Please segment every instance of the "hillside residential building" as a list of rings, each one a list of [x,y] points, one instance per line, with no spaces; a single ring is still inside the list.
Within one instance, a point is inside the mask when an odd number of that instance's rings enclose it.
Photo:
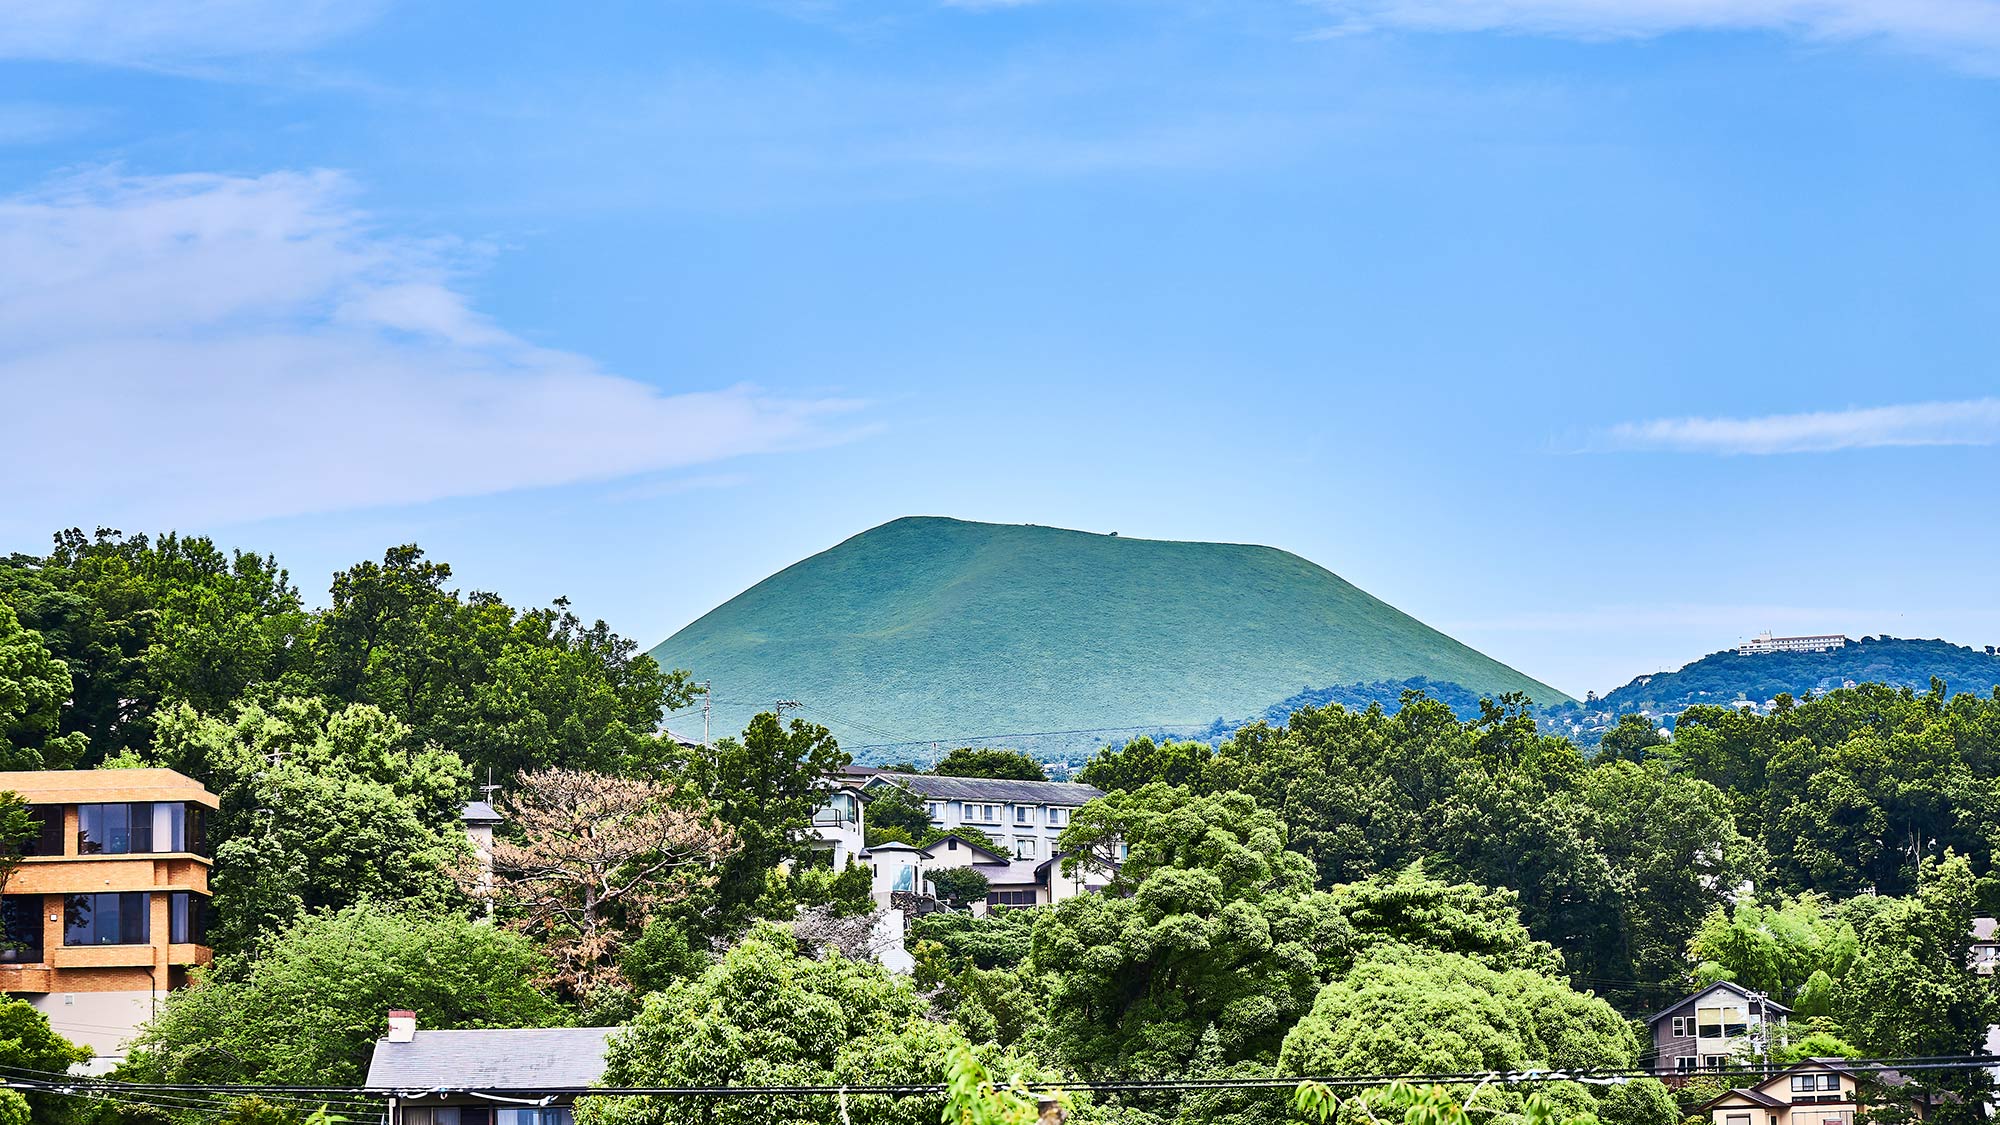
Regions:
[[[206,819],[219,800],[195,780],[167,769],[108,769],[100,770],[0,772],[0,791],[19,793],[39,827],[19,867],[0,889],[0,918],[7,939],[0,953],[0,991],[27,1000],[48,1017],[54,1030],[98,1056],[86,1069],[99,1073],[114,1065],[137,1028],[151,1017],[164,993],[185,983],[188,968],[213,960],[206,936],[211,862],[205,835]]]
[[[1009,858],[968,840],[948,835],[923,848],[892,841],[866,850],[862,856],[874,872],[873,893],[879,903],[888,904],[896,891],[930,895],[929,875],[945,868],[971,868],[987,876],[989,887],[985,903],[974,907],[977,913],[992,905],[1021,906],[1050,905],[1082,894],[1099,892],[1109,884],[1112,872],[1081,863],[1071,875],[1062,874],[1062,855],[1040,860]]]
[[[826,799],[813,815],[812,826],[815,850],[830,851],[833,871],[841,871],[860,856],[865,847],[865,832],[864,828],[866,796],[860,787],[845,779],[829,779]]]
[[[1992,976],[2000,965],[2000,920],[1990,917],[1977,917],[1973,919],[1970,952],[1970,967],[1981,976]]]
[[[1718,982],[1682,999],[1649,1019],[1656,1073],[1666,1077],[1690,1075],[1698,1069],[1721,1070],[1786,1044],[1788,1007],[1729,982]]]
[[[376,1042],[364,1086],[391,1095],[387,1125],[573,1125],[573,1094],[559,1092],[595,1084],[605,1071],[607,1041],[619,1029],[598,1027],[533,1029],[417,1030],[415,1012],[394,1009],[388,1013],[388,1035]],[[479,1096],[471,1091],[502,1093],[506,1100]]]
[[[1703,1108],[1713,1125],[1853,1125],[1858,1083],[1856,1073],[1844,1066],[1844,1060],[1816,1058],[1777,1071],[1756,1084],[1732,1089],[1708,1102]]]
[[[1783,637],[1775,637],[1769,632],[1765,632],[1737,647],[1737,653],[1743,655],[1789,652],[1821,652],[1839,649],[1848,644],[1845,635],[1826,635]]]
[[[865,785],[869,790],[892,784],[907,787],[923,799],[934,826],[947,831],[961,827],[974,827],[1005,846],[1014,858],[1039,862],[1057,854],[1056,841],[1069,824],[1076,810],[1088,801],[1104,795],[1101,790],[1083,784],[973,778],[882,772],[868,778]]]

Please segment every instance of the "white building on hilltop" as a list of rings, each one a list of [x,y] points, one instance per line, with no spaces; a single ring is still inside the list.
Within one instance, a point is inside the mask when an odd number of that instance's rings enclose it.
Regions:
[[[1822,635],[1787,637],[1775,637],[1767,631],[1740,645],[1736,650],[1739,655],[1763,654],[1783,652],[1821,652],[1839,649],[1848,644],[1845,635]]]

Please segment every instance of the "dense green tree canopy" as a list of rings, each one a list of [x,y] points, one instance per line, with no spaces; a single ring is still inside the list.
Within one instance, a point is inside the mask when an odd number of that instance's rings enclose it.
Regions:
[[[767,874],[782,862],[805,862],[811,850],[811,818],[825,798],[829,780],[851,761],[824,727],[794,718],[787,727],[772,712],[757,714],[739,739],[726,738],[698,751],[689,769],[691,790],[705,794],[716,817],[735,834],[738,849],[719,866],[717,887],[724,916],[741,917],[762,895]]]
[[[73,1044],[52,1030],[48,1018],[24,999],[0,998],[0,1071],[25,1071],[60,1074],[68,1072],[72,1066],[90,1060],[90,1049]],[[75,1100],[51,1094],[24,1094],[11,1090],[0,1091],[0,1125],[57,1125],[86,1119],[85,1108]]]
[[[1049,978],[1051,1010],[1063,1013],[1048,1032],[1058,1058],[1086,1073],[1171,1073],[1192,1061],[1206,1028],[1214,1026],[1228,1062],[1271,1050],[1306,1009],[1321,983],[1343,967],[1355,935],[1329,895],[1312,891],[1312,871],[1304,857],[1285,849],[1285,825],[1244,793],[1204,795],[1156,784],[1091,802],[1079,810],[1063,844],[1093,853],[1122,842],[1130,853],[1108,893],[1070,899],[1043,913],[1035,927],[1030,969]]]
[[[981,778],[1046,781],[1047,775],[1041,764],[1032,757],[1022,752],[1002,749],[962,747],[951,751],[940,760],[931,772],[938,775]]]
[[[84,755],[87,737],[81,733],[61,733],[62,710],[72,696],[73,682],[66,665],[55,657],[36,631],[23,627],[13,609],[0,602],[0,769],[15,770],[68,767]]]
[[[1859,926],[1859,953],[1838,985],[1832,1002],[1847,1037],[1873,1057],[1896,1058],[1978,1054],[1983,1052],[1987,1029],[2000,1019],[1993,978],[1981,977],[1971,968],[1970,949],[1975,888],[1970,865],[1963,857],[1949,856],[1942,861],[1927,860],[1920,871],[1921,887],[1913,897],[1886,902]],[[1937,1107],[1937,1119],[1981,1121],[1980,1104],[1991,1090],[1991,1079],[1984,1071],[1944,1072],[1931,1076],[1936,1086],[1957,1091],[1961,1100]]]
[[[874,966],[831,955],[821,960],[801,957],[791,936],[771,926],[756,930],[698,978],[682,981],[648,997],[640,1014],[611,1044],[605,1083],[656,1086],[878,1084],[928,1084],[942,1081],[946,1053],[967,1043],[952,1026],[925,1019],[926,1004],[907,983]],[[938,1119],[943,1098],[896,1099],[853,1096],[844,1108],[831,1098],[720,1099],[704,1115],[715,1125],[869,1125]],[[669,1099],[626,1098],[583,1103],[578,1118],[589,1125],[661,1125],[682,1120],[684,1107]]]
[[[1775,889],[1796,892],[1814,889],[1842,897],[1864,892],[1901,896],[1914,888],[1919,859],[1941,857],[1948,848],[1971,860],[1975,875],[1990,876],[1993,841],[2000,836],[2000,699],[1948,695],[1944,684],[1935,681],[1928,693],[1869,684],[1792,705],[1788,698],[1768,716],[1712,707],[1693,708],[1682,716],[1668,754],[1677,765],[1728,793],[1739,824],[1769,852]]]
[[[1859,952],[1859,936],[1834,903],[1823,896],[1809,894],[1768,904],[1744,902],[1729,908],[1717,907],[1705,917],[1687,947],[1701,981],[1727,980],[1768,994],[1783,1003],[1795,1004],[1806,983],[1816,975],[1830,981],[1844,978]],[[1825,1012],[1800,1012],[1809,1016]]]
[[[456,750],[481,777],[489,769],[502,778],[526,768],[556,766],[608,772],[661,762],[665,751],[655,734],[666,711],[686,704],[693,693],[685,673],[667,673],[601,621],[587,628],[560,598],[549,608],[516,612],[493,594],[447,589],[451,569],[410,544],[389,550],[381,563],[360,563],[334,576],[330,607],[316,618],[309,638],[315,686],[334,699],[373,704],[411,727],[419,739]]]
[[[417,743],[407,727],[372,706],[354,704],[334,710],[318,698],[284,698],[242,705],[227,719],[200,715],[186,703],[169,707],[158,717],[155,754],[161,762],[195,776],[218,794],[222,806],[209,826],[215,852],[216,947],[226,951],[248,949],[310,910],[342,907],[366,900],[450,906],[463,901],[451,868],[470,854],[459,812],[471,780],[458,756],[434,745]]]
[[[140,1036],[118,1077],[143,1081],[212,1084],[360,1085],[374,1041],[384,1033],[386,1012],[394,1007],[415,1010],[420,1026],[433,1029],[560,1026],[568,1017],[534,982],[544,977],[548,966],[530,942],[515,933],[456,915],[417,912],[368,905],[303,918],[281,934],[260,957],[223,957],[190,987],[171,994]]]
[[[223,709],[253,685],[273,682],[295,667],[307,618],[287,574],[268,557],[239,551],[227,556],[208,539],[167,534],[155,539],[100,529],[93,537],[72,529],[57,535],[53,550],[45,557],[15,554],[0,564],[0,596],[68,668],[74,688],[60,719],[61,732],[85,737],[91,761],[149,744],[153,712],[166,700],[185,700],[205,709]]]
[[[1630,1068],[1640,1047],[1631,1025],[1601,999],[1573,990],[1561,980],[1527,969],[1500,970],[1461,954],[1399,946],[1371,951],[1318,995],[1309,1014],[1286,1036],[1279,1059],[1280,1073],[1306,1075],[1371,1074],[1434,1074],[1529,1068]]]
[[[1560,950],[1572,972],[1622,985],[1635,998],[1684,975],[1680,955],[1695,923],[1758,869],[1759,853],[1738,829],[1731,801],[1713,786],[1672,772],[1668,762],[1592,761],[1567,741],[1541,734],[1519,699],[1488,703],[1477,721],[1462,721],[1441,703],[1411,692],[1397,711],[1309,708],[1295,712],[1282,728],[1253,723],[1212,751],[1199,744],[1156,744],[1141,739],[1099,755],[1084,774],[1101,786],[1129,790],[1153,781],[1184,779],[1198,792],[1244,791],[1280,815],[1289,828],[1289,847],[1311,861],[1319,887],[1356,882],[1424,860],[1428,871],[1459,882],[1512,889],[1530,933]]]

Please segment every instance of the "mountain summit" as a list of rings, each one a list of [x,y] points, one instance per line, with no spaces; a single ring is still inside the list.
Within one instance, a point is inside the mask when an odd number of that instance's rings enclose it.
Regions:
[[[771,576],[685,627],[651,651],[661,664],[712,682],[717,735],[738,730],[749,715],[779,699],[796,700],[864,761],[923,756],[928,744],[995,743],[1050,753],[1122,737],[1118,732],[1054,736],[1062,745],[1007,735],[1120,728],[1193,731],[1220,717],[1253,714],[1305,688],[1427,677],[1489,695],[1518,690],[1547,705],[1568,697],[1442,634],[1301,557],[1265,546],[1149,540],[1028,525],[997,525],[937,517],[906,517],[873,528]],[[688,734],[685,712],[670,724]]]

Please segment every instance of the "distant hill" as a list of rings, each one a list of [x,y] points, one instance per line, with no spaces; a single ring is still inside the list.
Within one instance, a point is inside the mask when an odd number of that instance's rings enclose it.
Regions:
[[[1739,655],[1733,649],[1710,654],[1675,671],[1639,677],[1601,697],[1543,710],[1544,727],[1571,734],[1589,743],[1621,714],[1641,713],[1667,721],[1696,704],[1733,705],[1739,700],[1762,705],[1781,693],[1823,693],[1850,684],[1876,682],[1926,689],[1934,676],[1944,681],[1952,692],[1968,691],[1985,695],[2000,683],[2000,657],[1979,649],[1934,640],[1864,637],[1839,649],[1817,653],[1778,653]]]
[[[1519,690],[1544,703],[1569,703],[1568,697],[1440,633],[1303,558],[1264,546],[1148,540],[1049,528],[912,516],[883,524],[773,575],[684,628],[652,650],[659,662],[713,682],[713,730],[728,733],[779,698],[800,701],[803,715],[826,725],[864,761],[922,758],[933,739],[944,749],[975,740],[1058,757],[1139,731],[1191,734],[1221,719],[1262,713],[1273,701],[1319,685],[1427,679],[1482,695]],[[669,719],[677,733],[699,732],[700,718],[684,712]]]

